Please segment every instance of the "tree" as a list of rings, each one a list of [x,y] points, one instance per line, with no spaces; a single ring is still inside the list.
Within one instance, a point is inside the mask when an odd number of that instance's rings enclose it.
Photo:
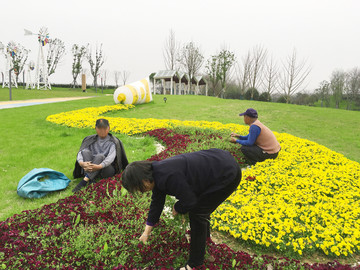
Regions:
[[[325,102],[325,106],[328,107],[329,107],[330,103],[330,83],[327,81],[325,80],[321,82],[319,86],[315,91],[321,101],[321,107],[323,107],[323,103]]]
[[[221,94],[224,96],[226,92],[226,85],[231,73],[231,68],[233,67],[235,60],[235,54],[226,49],[222,49],[218,56],[217,56],[219,64],[219,77],[221,85]]]
[[[359,95],[360,89],[360,70],[356,67],[352,69],[346,74],[346,87],[345,87],[347,102],[347,109],[350,110],[352,109],[352,105]]]
[[[198,73],[203,63],[204,59],[203,55],[199,47],[196,46],[194,42],[189,42],[188,44],[184,45],[182,49],[178,58],[178,61],[182,68],[183,67],[185,71],[189,77],[190,81],[191,82]],[[190,83],[190,92],[192,88],[192,83]]]
[[[25,64],[28,58],[28,53],[29,55],[30,50],[25,49],[22,45],[18,43],[19,44],[13,44],[16,48],[16,52],[13,54],[11,54],[11,59],[13,67],[15,72],[16,78],[16,82],[18,82],[18,78],[19,74],[23,71]]]
[[[207,62],[206,67],[206,73],[208,76],[211,84],[210,87],[214,94],[214,96],[224,95],[226,91],[226,87],[227,83],[230,78],[231,70],[235,62],[235,54],[226,49],[222,49],[217,55],[213,55]],[[220,91],[217,87],[220,81],[221,88]]]
[[[335,107],[338,108],[339,108],[341,99],[344,92],[346,75],[342,70],[336,70],[332,73],[330,83],[330,88],[334,98],[335,102]]]
[[[207,60],[207,63],[205,67],[205,72],[208,77],[209,87],[209,92],[213,94],[213,96],[217,96],[220,94],[220,90],[222,89],[218,89],[219,81],[220,80],[219,75],[219,65],[218,60],[216,55],[212,55],[210,59]]]
[[[171,70],[176,70],[177,68],[177,59],[176,59],[179,49],[179,45],[176,41],[175,38],[175,34],[173,30],[171,28],[168,39],[165,42],[163,54],[164,58],[165,65],[166,69]]]
[[[254,89],[258,89],[261,82],[261,74],[267,54],[267,50],[266,50],[261,46],[255,46],[253,49],[251,65],[250,72],[249,77],[250,75],[250,90]],[[254,92],[251,92],[251,99],[253,99]]]
[[[123,83],[123,85],[125,85],[131,73],[129,72],[131,71],[123,70],[120,74],[121,79]]]
[[[82,71],[83,67],[82,68],[82,63],[85,57],[87,49],[85,46],[79,46],[78,44],[74,44],[72,47],[73,61],[72,65],[72,69],[73,83],[72,81],[73,88],[75,88],[77,83],[77,78],[81,71]]]
[[[105,61],[105,57],[103,53],[102,47],[102,43],[100,46],[101,47],[96,46],[95,55],[95,59],[93,59],[92,54],[92,49],[88,50],[86,56],[90,66],[90,72],[93,77],[94,86],[97,93],[97,77],[98,77],[101,66],[103,65]]]
[[[249,50],[246,56],[242,58],[242,62],[237,64],[238,70],[237,75],[238,73],[238,80],[240,91],[240,95],[243,96],[244,96],[245,92],[249,87],[250,83],[250,73],[252,64],[251,55],[250,51]]]
[[[120,73],[122,72],[118,71],[114,71],[114,76],[116,88],[118,88],[119,82],[118,84],[120,77]]]
[[[57,38],[53,39],[49,39],[49,47],[46,62],[47,62],[48,76],[52,75],[55,71],[61,59],[65,54],[65,47],[64,42]]]
[[[283,71],[281,75],[279,84],[283,94],[286,100],[286,103],[290,103],[290,99],[293,94],[300,89],[303,85],[309,74],[311,69],[307,64],[306,60],[302,60],[299,62],[297,58],[297,53],[295,49],[294,49],[292,54],[287,57],[285,62],[283,62]]]
[[[108,70],[104,69],[100,71],[101,85],[102,91],[105,86],[106,88],[106,83],[108,74]]]
[[[274,62],[273,58],[271,57],[269,61],[266,62],[265,67],[263,79],[263,86],[265,90],[262,96],[262,98],[267,98],[267,100],[263,100],[270,102],[271,96],[271,95],[274,91],[277,85],[278,81],[278,70],[276,65]]]

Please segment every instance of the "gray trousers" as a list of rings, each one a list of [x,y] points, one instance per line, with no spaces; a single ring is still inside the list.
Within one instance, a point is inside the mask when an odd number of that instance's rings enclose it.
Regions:
[[[111,165],[108,166],[100,170],[93,172],[85,172],[90,180],[94,180],[97,178],[106,178],[111,177],[115,175],[115,168]],[[88,162],[89,161],[93,163],[94,164],[100,164],[105,158],[105,156],[101,154],[95,155],[93,155],[91,151],[87,149],[85,149],[81,151],[83,158],[84,162]]]

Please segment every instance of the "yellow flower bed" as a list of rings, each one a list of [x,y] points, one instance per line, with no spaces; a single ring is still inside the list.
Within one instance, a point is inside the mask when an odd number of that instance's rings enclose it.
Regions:
[[[206,128],[217,130],[226,129],[241,133],[247,132],[248,128],[244,126],[233,124],[228,124],[224,125],[219,122],[201,121],[183,121],[171,119],[157,119],[153,118],[141,119],[134,118],[104,117],[109,121],[110,127],[112,132],[132,135],[146,132],[152,130],[162,128],[170,128],[178,126],[184,126]],[[110,111],[128,110],[134,107],[134,105],[126,105],[120,104],[118,105],[97,107],[93,107],[51,115],[46,118],[46,120],[57,124],[65,125],[69,127],[75,127],[79,128],[94,127],[96,121],[103,114]]]
[[[291,250],[301,255],[307,251],[321,250],[326,254],[347,256],[354,253],[359,253],[360,247],[360,164],[349,160],[342,155],[316,143],[283,133],[279,134],[274,132],[281,145],[282,149],[277,159],[259,163],[244,171],[242,180],[236,192],[212,214],[212,227],[222,231],[226,231],[236,238],[263,246],[270,246],[283,251]],[[110,121],[111,131],[131,135],[159,128],[171,128],[177,126],[192,126],[217,130],[225,130],[234,131],[241,134],[247,134],[249,128],[241,125],[204,121],[183,121],[167,119],[152,119],[120,118],[104,117]],[[55,123],[77,128],[93,127],[96,120],[105,112],[119,110],[125,110],[135,107],[131,105],[115,105],[95,108],[89,108],[47,116],[47,120]]]
[[[360,251],[360,164],[346,158],[342,155],[316,143],[287,134],[276,134],[282,149],[277,159],[259,163],[244,172],[241,183],[231,197],[214,212],[212,224],[214,228],[228,232],[236,238],[266,246],[271,246],[279,250],[292,250],[301,255],[307,251],[321,250],[327,255],[346,256]],[[256,180],[250,180],[253,176]]]

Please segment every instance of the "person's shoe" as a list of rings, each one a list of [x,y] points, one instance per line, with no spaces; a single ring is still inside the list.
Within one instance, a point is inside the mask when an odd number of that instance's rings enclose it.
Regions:
[[[90,185],[95,184],[99,181],[97,179],[93,179],[92,181],[91,179],[88,181],[89,185],[92,184]]]
[[[79,191],[83,188],[87,186],[86,185],[89,183],[87,181],[83,180],[71,191],[74,193],[78,192]]]

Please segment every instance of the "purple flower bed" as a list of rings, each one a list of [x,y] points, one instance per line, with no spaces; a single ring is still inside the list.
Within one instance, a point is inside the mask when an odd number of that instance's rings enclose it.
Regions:
[[[55,203],[34,210],[24,211],[0,223],[0,268],[5,269],[172,269],[184,264],[188,256],[189,244],[184,233],[176,229],[163,219],[159,222],[148,244],[143,244],[138,241],[146,219],[147,209],[150,197],[143,197],[139,200],[121,190],[121,174],[114,177],[102,180],[75,195],[62,199]],[[271,265],[273,269],[360,269],[349,265],[342,265],[335,261],[327,264],[302,264],[298,261],[285,258],[276,258],[268,256],[255,256],[242,252],[236,252],[224,244],[216,244],[210,241],[207,246],[208,253],[214,258],[198,269],[267,269]],[[150,160],[160,160],[186,151],[187,146],[195,143],[196,139],[189,135],[179,134],[169,130],[161,129],[146,133],[154,136],[165,143],[167,147],[164,151],[150,158]]]

